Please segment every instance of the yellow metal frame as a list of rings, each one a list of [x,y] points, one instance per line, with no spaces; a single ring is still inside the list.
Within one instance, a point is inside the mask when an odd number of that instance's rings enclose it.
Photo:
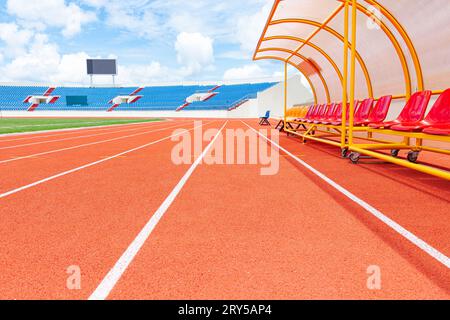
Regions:
[[[366,0],[364,1],[378,8],[384,17],[385,17],[391,22],[398,32],[404,41],[408,48],[410,54],[413,61],[414,66],[417,80],[417,87],[420,92],[425,89],[423,77],[423,73],[418,55],[416,50],[411,39],[405,29],[394,16],[387,8],[380,4],[379,1],[373,0]],[[367,12],[367,7],[363,9]]]
[[[344,6],[344,28],[343,51],[344,49],[343,56],[343,64],[344,82],[344,86],[342,102],[342,115],[341,122],[342,120],[341,137],[341,143],[340,145],[341,149],[345,149],[347,142],[346,122],[347,106],[348,99],[347,95],[348,87],[348,51],[349,43],[348,38],[349,32],[348,28],[349,16],[349,6],[348,1],[345,1]]]
[[[294,53],[298,53],[305,45],[309,43],[311,39],[321,31],[329,22],[339,14],[344,7],[344,5],[342,4],[319,26],[317,30],[316,30],[307,38],[305,42],[298,47],[291,56],[286,59],[286,61],[289,61],[294,55]]]
[[[287,62],[289,64],[296,68],[306,79],[308,82],[311,88],[313,95],[315,104],[318,104],[318,98],[316,89],[308,75],[302,70],[299,67],[299,66],[294,63],[290,62]],[[276,60],[284,62],[286,62],[284,59],[281,58],[276,56],[264,56],[260,57],[254,58],[255,62],[257,60],[262,60],[267,59]]]
[[[329,32],[342,41],[344,37],[327,25],[330,21],[340,13],[345,6],[346,0],[338,0],[343,2],[325,21],[321,23],[314,21],[303,19],[284,19],[272,21],[273,16],[277,8],[280,1],[276,0],[274,4],[273,8],[262,35],[258,43],[257,49],[254,55],[255,59],[260,48],[262,41],[265,41],[264,35],[270,25],[281,23],[303,23],[319,27],[286,59],[289,60],[305,46],[309,44],[310,40],[322,30]],[[400,35],[408,48],[415,70],[417,82],[417,89],[420,91],[424,90],[423,74],[419,58],[416,50],[410,38],[404,28],[393,15],[393,14],[377,1],[373,0],[364,0],[369,4],[379,9],[381,13],[394,27]],[[401,64],[404,75],[405,87],[406,92],[404,96],[409,99],[412,92],[411,75],[406,58],[401,46],[393,33],[384,22],[375,16],[371,16],[366,7],[357,2],[356,4],[357,10],[370,17],[380,26],[394,47]],[[366,79],[366,85],[369,92],[368,96],[373,98],[373,91],[369,73],[365,64],[358,51],[357,56],[358,62],[362,69]],[[350,50],[352,45],[349,45]]]
[[[294,55],[310,65],[311,67],[317,71],[317,75],[321,81],[325,90],[325,93],[327,98],[327,102],[330,103],[331,102],[331,98],[328,84],[327,83],[320,70],[317,69],[316,66],[309,61],[308,58],[298,53],[294,53],[293,51],[287,49],[281,48],[263,48],[265,49],[260,49],[259,52],[270,52],[277,51],[294,54]],[[338,70],[338,78],[340,74]],[[289,59],[284,61],[289,62]]]
[[[422,140],[429,140],[450,143],[450,137],[432,135],[416,132],[402,132],[391,130],[362,127],[354,127],[355,94],[356,78],[356,62],[358,61],[365,74],[370,93],[369,97],[373,97],[370,78],[365,65],[357,50],[356,36],[357,28],[357,15],[358,11],[370,16],[366,7],[356,0],[337,0],[343,2],[323,23],[302,19],[288,19],[272,20],[280,0],[276,0],[254,55],[254,60],[265,59],[276,59],[284,62],[285,70],[285,88],[284,92],[285,106],[284,128],[286,132],[301,137],[303,141],[312,140],[324,143],[376,158],[432,175],[450,180],[450,171],[441,169],[426,165],[414,163],[378,152],[375,150],[398,149],[405,149],[415,151],[423,150],[450,155],[450,150],[424,146]],[[310,79],[290,59],[296,56],[308,62],[307,58],[299,54],[300,50],[307,45],[315,49],[331,63],[341,81],[343,106],[342,115],[342,126],[329,126],[303,123],[296,121],[288,121],[298,125],[297,129],[288,129],[286,125],[287,95],[287,63],[293,65],[306,76],[314,92],[315,90]],[[412,42],[405,29],[387,9],[374,0],[363,0],[368,4],[376,6],[394,27],[405,42],[414,65],[418,90],[424,90],[423,74],[419,58]],[[330,33],[342,41],[344,50],[343,72],[341,72],[331,57],[321,48],[311,42],[312,38],[322,30]],[[376,17],[371,17],[381,28],[393,45],[400,60],[404,75],[406,94],[393,96],[393,99],[408,99],[411,94],[411,75],[405,55],[399,41],[385,23]],[[280,35],[269,37],[265,37],[268,26],[282,23],[302,23],[317,26],[317,30],[306,39],[297,38],[290,35]],[[294,51],[283,48],[260,48],[262,42],[276,39],[287,39],[302,42]],[[327,25],[343,8],[344,12],[344,32],[343,36]],[[271,56],[256,57],[258,53],[266,51],[279,51],[291,54],[287,59]],[[388,141],[374,138],[374,133],[403,137],[403,142]],[[357,137],[357,139],[365,139],[372,143],[354,143],[354,132],[367,132],[367,137]],[[349,11],[351,5],[351,41],[349,41]],[[350,105],[349,120],[347,125],[346,116],[348,99]],[[351,53],[350,62],[350,74],[348,70],[348,55],[349,49]],[[340,137],[341,141],[334,140],[329,137]],[[444,91],[433,91],[433,94],[440,94]],[[297,131],[301,125],[305,132]],[[415,139],[415,144],[411,144],[411,139]],[[350,80],[350,88],[346,87]],[[327,127],[325,131],[320,127]],[[317,105],[317,95],[315,101]]]
[[[329,33],[338,39],[342,42],[344,41],[344,37],[338,32],[334,29],[328,26],[324,26],[320,23],[316,21],[305,19],[295,18],[297,19],[282,19],[271,21],[268,26],[286,23],[297,23],[315,26],[315,27],[322,28],[320,29]],[[366,81],[366,85],[368,90],[368,96],[373,98],[373,88],[369,73],[366,65],[359,52],[356,52],[357,56],[357,59],[362,70]],[[349,43],[349,48],[351,48],[353,44]],[[259,44],[256,54],[259,52]]]
[[[274,36],[272,37],[267,37],[262,40],[265,41],[276,40],[281,39],[290,40],[302,43],[309,46],[319,52],[332,66],[336,73],[339,78],[339,79],[342,84],[343,78],[342,74],[339,69],[339,68],[333,59],[321,48],[313,43],[309,42],[307,43],[304,39],[296,37],[288,36]],[[259,49],[259,52],[262,52],[266,50],[268,51],[269,48],[262,48],[264,49]],[[272,50],[270,51],[277,51],[282,50],[279,48],[271,48]],[[289,52],[293,53],[293,50],[283,49],[287,51],[284,51],[289,53]],[[298,56],[298,53],[295,53],[296,56]]]

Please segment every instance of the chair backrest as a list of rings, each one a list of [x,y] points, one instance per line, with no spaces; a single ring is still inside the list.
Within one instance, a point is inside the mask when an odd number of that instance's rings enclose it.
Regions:
[[[307,119],[311,119],[315,118],[315,117],[317,114],[321,106],[322,105],[315,105],[313,108],[313,109],[307,118]]]
[[[325,119],[330,119],[333,115],[337,106],[337,104],[335,103],[331,103],[331,105],[330,103],[326,112],[322,118],[322,119],[327,120]]]
[[[316,105],[311,105],[308,109],[307,114],[306,112],[305,118],[307,119],[311,117],[315,109],[316,109]]]
[[[295,112],[295,109],[293,108],[291,108],[287,110],[286,115],[288,117],[292,116]]]
[[[374,100],[373,98],[369,98],[364,100],[360,103],[360,104],[355,114],[354,120],[359,122],[367,119],[372,109],[373,104]]]
[[[447,89],[441,94],[434,104],[432,108],[426,117],[425,121],[430,124],[450,124],[450,89]]]
[[[349,120],[350,110],[350,102],[347,103],[346,114],[346,118],[347,122]],[[355,100],[354,104],[355,108],[354,106],[354,112],[357,112],[359,105],[358,106],[358,101]],[[337,120],[341,120],[342,116],[342,109],[341,111],[340,118]]]
[[[372,111],[369,115],[368,120],[371,123],[378,123],[383,122],[386,118],[391,104],[392,98],[391,94],[387,96],[384,96],[379,98]]]
[[[329,106],[330,105],[324,104],[323,103],[322,108],[320,112],[317,116],[317,119],[323,119],[325,116],[328,110]]]
[[[409,100],[398,117],[397,120],[401,122],[417,122],[423,120],[429,101],[431,97],[431,91],[427,90],[428,91],[423,91],[414,93]]]
[[[342,113],[343,105],[342,103],[338,103],[336,108],[331,120],[336,121],[342,118]]]
[[[266,110],[265,118],[269,118],[270,116],[270,110],[268,110],[267,112]]]
[[[320,118],[323,113],[325,108],[326,108],[326,104],[321,104],[323,105],[319,105],[319,107],[317,109],[316,113],[313,118],[314,119],[316,120]]]

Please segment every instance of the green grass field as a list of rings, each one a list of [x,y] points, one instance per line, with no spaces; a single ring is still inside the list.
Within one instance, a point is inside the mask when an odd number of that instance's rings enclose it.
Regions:
[[[27,132],[53,130],[71,128],[90,127],[110,125],[121,124],[136,123],[161,121],[161,119],[100,119],[90,118],[89,119],[83,118],[63,118],[65,119],[57,118],[0,118],[0,134]]]

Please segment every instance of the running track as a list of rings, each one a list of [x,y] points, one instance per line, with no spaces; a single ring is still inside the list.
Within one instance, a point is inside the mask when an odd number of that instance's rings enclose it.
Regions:
[[[300,144],[295,138],[282,136],[279,174],[261,177],[259,165],[208,165],[204,164],[174,165],[171,160],[171,152],[176,142],[171,141],[176,129],[240,129],[257,128],[254,121],[226,120],[205,120],[200,124],[190,120],[162,122],[0,137],[0,216],[0,299],[297,299],[334,298],[415,299],[450,299],[450,274],[447,262],[450,255],[450,183],[389,164],[362,163],[356,166],[339,158],[337,150],[317,143]],[[383,222],[308,168],[305,163],[340,187],[374,208],[434,249],[442,256],[440,261]],[[81,290],[70,290],[66,288],[67,268],[72,265],[80,266],[82,273]],[[370,264],[380,266],[382,276],[382,290],[367,289],[367,268]],[[203,151],[207,152],[221,142],[217,140],[203,142]],[[260,139],[275,149],[269,137]]]

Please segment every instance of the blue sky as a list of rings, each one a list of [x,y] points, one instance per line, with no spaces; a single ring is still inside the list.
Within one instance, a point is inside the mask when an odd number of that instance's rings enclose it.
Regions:
[[[85,65],[86,58],[117,58],[119,62],[119,73],[118,80],[120,84],[135,85],[167,82],[240,80],[280,76],[281,63],[266,61],[252,62],[251,57],[273,2],[272,0],[232,0],[224,1],[202,0],[40,0],[0,0],[0,82],[28,81],[57,84],[88,83]],[[108,79],[99,79],[100,83]]]

